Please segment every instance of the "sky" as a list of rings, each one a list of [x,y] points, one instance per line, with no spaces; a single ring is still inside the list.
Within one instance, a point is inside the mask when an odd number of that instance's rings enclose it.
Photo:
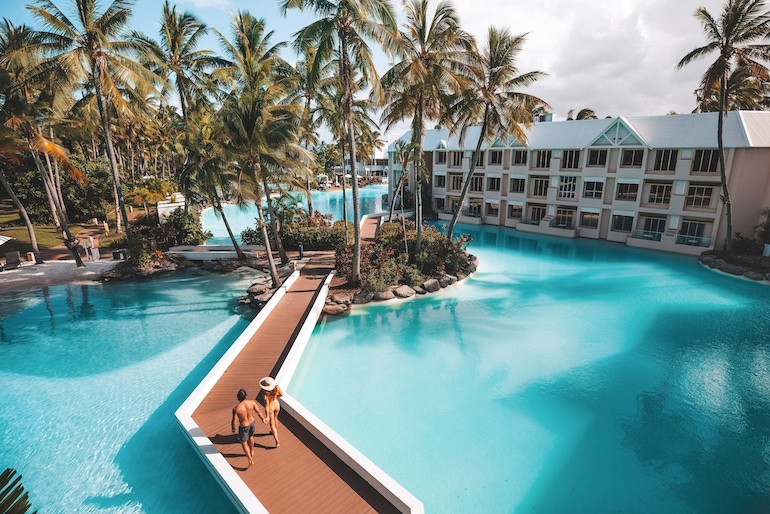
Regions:
[[[462,27],[483,43],[490,25],[507,28],[514,34],[528,34],[517,64],[520,72],[541,71],[549,75],[523,91],[545,100],[550,105],[554,120],[564,120],[569,110],[592,109],[599,117],[663,115],[670,112],[687,113],[695,108],[694,92],[704,71],[713,58],[694,62],[681,70],[675,69],[679,60],[691,50],[704,44],[702,27],[692,14],[702,5],[714,16],[718,16],[726,0],[453,0]],[[296,31],[314,20],[313,14],[292,10],[284,17],[278,13],[278,0],[176,0],[177,9],[190,12],[203,22],[229,37],[231,13],[244,9],[265,20],[268,29],[274,31],[273,43],[290,40]],[[162,0],[136,0],[131,27],[157,39]],[[41,27],[19,0],[0,0],[0,15],[17,25],[24,23],[35,28]],[[409,127],[405,124],[393,128],[383,139],[395,140]],[[67,13],[71,13],[72,0],[53,0],[54,4]],[[390,63],[384,55],[378,54],[376,58],[381,75]],[[212,36],[205,43],[209,49],[220,51],[218,44]],[[402,12],[400,1],[393,1],[397,12]],[[295,57],[287,51],[283,57],[293,61]],[[431,1],[430,12],[434,11],[438,1]]]

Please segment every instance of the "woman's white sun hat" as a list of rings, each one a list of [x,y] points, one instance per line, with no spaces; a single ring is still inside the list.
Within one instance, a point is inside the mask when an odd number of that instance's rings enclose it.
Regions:
[[[271,391],[275,388],[276,384],[275,380],[271,377],[267,376],[269,377],[265,377],[260,380],[260,385],[263,390],[267,391]]]

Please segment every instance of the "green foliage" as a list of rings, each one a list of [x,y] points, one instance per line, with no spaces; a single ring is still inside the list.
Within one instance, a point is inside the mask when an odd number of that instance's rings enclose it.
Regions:
[[[169,239],[176,245],[198,245],[203,243],[212,236],[211,232],[202,230],[199,218],[195,213],[188,212],[181,208],[177,208],[169,214],[165,224],[169,234]]]
[[[12,514],[26,514],[31,508],[29,501],[28,494],[21,483],[22,476],[17,474],[17,470],[10,468],[6,468],[0,475],[0,505],[3,513]]]
[[[421,285],[428,277],[439,277],[445,274],[456,274],[470,266],[470,257],[465,250],[470,240],[465,234],[451,243],[447,237],[433,226],[426,226],[423,230],[423,245],[419,255],[414,255],[416,232],[413,222],[408,221],[403,224],[399,221],[381,225],[376,241],[372,244],[363,245],[361,252],[361,286],[364,291],[373,292],[386,291],[390,286],[402,284],[413,286]],[[336,254],[336,271],[341,276],[350,276],[352,269],[352,248],[348,246],[338,247]],[[406,243],[403,239],[406,232]]]
[[[765,221],[756,227],[757,231],[757,236],[760,244],[770,244],[770,208],[764,208],[761,213],[765,217]]]
[[[310,221],[311,225],[307,225],[305,221],[299,222],[293,222],[282,225],[281,230],[281,236],[283,244],[287,248],[297,249],[302,243],[304,250],[334,250],[345,243],[345,227],[344,222],[338,221],[333,224],[329,223],[330,215],[314,214]],[[263,245],[262,231],[255,228],[248,228],[241,232],[241,240],[243,244],[256,245]],[[352,222],[348,222],[348,233],[353,234],[353,227]],[[268,237],[272,237],[272,228],[268,226]]]
[[[137,234],[132,233],[132,235],[127,238],[128,246],[128,261],[130,265],[139,268],[143,268],[148,266],[152,259],[148,249],[149,247],[148,241],[144,238]]]
[[[731,246],[731,252],[735,255],[757,255],[761,253],[763,245],[760,241],[743,236],[740,232],[736,232],[733,238]]]

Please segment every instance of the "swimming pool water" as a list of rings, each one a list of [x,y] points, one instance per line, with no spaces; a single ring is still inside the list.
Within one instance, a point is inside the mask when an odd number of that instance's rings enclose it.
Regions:
[[[235,512],[232,505],[175,424],[174,412],[249,323],[234,313],[237,297],[247,286],[239,275],[213,275],[186,271],[160,279],[141,282],[59,286],[29,292],[5,294],[0,303],[0,468],[11,467],[21,473],[33,507],[43,513],[108,513]]]
[[[255,228],[255,220],[257,216],[256,208],[253,203],[244,207],[228,204],[223,206],[225,215],[238,242],[240,242],[240,233],[247,228]],[[341,189],[312,191],[313,209],[325,214],[331,214],[334,221],[343,219],[343,202]],[[381,185],[370,185],[359,188],[360,211],[361,215],[385,212],[389,206],[382,206],[382,195],[387,193],[387,184]],[[206,242],[210,245],[225,245],[232,244],[223,221],[212,208],[206,208],[201,214],[201,222],[204,229],[212,232],[213,236]],[[348,188],[345,195],[348,220],[353,220],[353,208],[352,191]],[[301,206],[306,209],[308,204],[305,195],[297,193],[295,196],[299,199]]]
[[[699,265],[695,258],[635,250],[603,241],[569,240],[532,236],[499,227],[463,227],[474,239],[469,249],[480,258],[479,272],[455,288],[407,302],[356,307],[350,316],[318,325],[289,392],[425,503],[427,513],[587,512],[676,513],[770,512],[770,287],[719,274]]]

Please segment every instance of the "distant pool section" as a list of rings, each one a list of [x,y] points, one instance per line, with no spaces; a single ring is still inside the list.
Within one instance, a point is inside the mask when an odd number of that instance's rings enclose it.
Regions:
[[[700,265],[695,258],[631,249],[613,242],[539,237],[504,228],[459,226],[460,231],[473,235],[470,251],[479,256],[479,270],[464,283],[434,295],[400,303],[357,306],[348,317],[332,319],[316,327],[290,388],[293,396],[424,503],[427,514],[539,512],[707,513],[770,512],[770,287],[721,274]]]
[[[215,275],[187,271],[170,276],[142,282],[59,286],[2,295],[0,301],[0,466],[14,468],[20,473],[32,507],[42,513],[149,513],[192,512],[230,513],[236,510],[179,430],[173,414],[249,323],[234,313],[237,295],[249,284],[237,275]]]
[[[225,215],[238,242],[240,243],[240,233],[247,228],[254,228],[257,215],[256,208],[253,203],[242,208],[238,206],[229,204],[224,206]],[[343,212],[342,189],[312,191],[313,209],[326,214],[331,214],[334,221],[343,219]],[[389,206],[383,205],[382,198],[388,191],[388,185],[370,185],[359,188],[360,208],[362,215],[386,212]],[[232,244],[223,221],[212,208],[205,208],[200,216],[203,228],[212,232],[213,236],[205,244],[214,245],[221,245]],[[353,220],[353,207],[352,192],[349,187],[345,192],[348,219]],[[297,197],[303,207],[307,209],[307,201],[305,195],[297,193]]]

